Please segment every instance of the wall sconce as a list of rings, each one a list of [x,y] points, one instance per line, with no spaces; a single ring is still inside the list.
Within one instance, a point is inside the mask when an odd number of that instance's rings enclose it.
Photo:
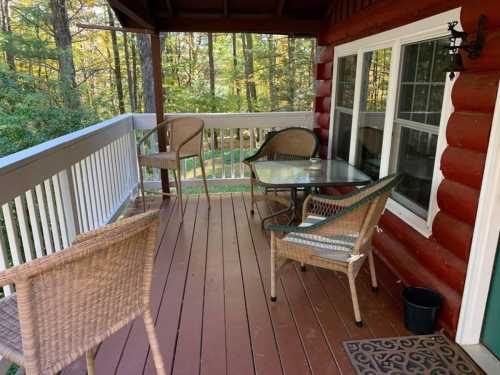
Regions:
[[[455,78],[455,72],[460,72],[465,71],[461,54],[459,53],[459,49],[466,51],[469,59],[475,59],[479,57],[484,44],[484,26],[486,22],[486,17],[484,14],[479,17],[477,31],[475,40],[468,42],[468,33],[454,29],[458,25],[458,21],[455,21],[448,23],[448,29],[451,34],[449,38],[450,40],[450,45],[448,48],[450,52],[450,64],[448,68],[450,80]],[[461,40],[460,44],[457,45],[457,40]]]

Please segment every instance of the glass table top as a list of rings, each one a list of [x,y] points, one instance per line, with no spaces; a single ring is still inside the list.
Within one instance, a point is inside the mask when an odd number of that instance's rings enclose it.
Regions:
[[[339,159],[325,160],[321,159],[311,159],[313,160],[265,161],[254,161],[253,166],[258,184],[265,187],[286,187],[288,188],[301,187],[364,185],[372,182],[369,176],[354,167],[343,160]]]

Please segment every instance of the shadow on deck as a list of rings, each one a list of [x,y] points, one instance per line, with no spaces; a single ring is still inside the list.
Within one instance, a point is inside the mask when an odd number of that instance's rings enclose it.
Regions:
[[[377,271],[381,287],[378,293],[372,293],[367,269],[362,270],[357,280],[359,299],[365,325],[362,329],[355,325],[351,301],[346,276],[337,273],[310,267],[303,273],[296,264],[290,263],[281,270],[277,303],[269,302],[269,239],[260,227],[260,217],[269,214],[268,206],[261,204],[253,217],[250,213],[249,195],[244,193],[211,194],[211,210],[204,196],[188,195],[184,222],[181,226],[179,211],[174,199],[162,202],[156,198],[149,198],[149,208],[161,208],[160,240],[156,260],[152,294],[153,311],[156,315],[157,332],[168,373],[177,374],[311,374],[346,374],[355,373],[341,344],[344,340],[409,335],[402,322],[402,307],[399,296],[400,288],[392,274],[377,260]],[[136,321],[115,334],[101,345],[96,356],[96,373],[104,375],[114,374],[123,375],[155,374],[142,321]],[[86,374],[85,361],[77,361],[62,374]]]

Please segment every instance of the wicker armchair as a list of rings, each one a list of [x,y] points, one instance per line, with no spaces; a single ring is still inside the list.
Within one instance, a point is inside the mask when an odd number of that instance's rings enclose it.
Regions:
[[[275,132],[270,135],[255,154],[243,160],[243,163],[249,167],[251,171],[251,213],[254,214],[254,206],[256,199],[254,192],[254,186],[256,183],[256,179],[254,171],[252,167],[252,162],[259,160],[289,160],[308,159],[317,155],[319,147],[319,140],[316,134],[312,131],[306,128],[292,127]],[[286,205],[287,203],[279,197],[264,197],[264,199],[270,199]]]
[[[299,261],[302,265],[307,264],[345,273],[348,278],[353,304],[355,318],[357,326],[362,326],[362,320],[355,285],[355,279],[364,261],[368,258],[373,290],[377,290],[377,282],[371,245],[371,241],[373,234],[391,191],[402,179],[398,176],[393,175],[382,179],[355,192],[344,196],[331,196],[309,195],[304,202],[302,223],[298,226],[266,225],[271,232],[271,300],[276,302],[276,286],[277,264],[278,258]]]
[[[161,122],[156,128],[151,130],[139,141],[137,146],[142,198],[144,210],[146,211],[144,181],[142,167],[156,168],[174,171],[175,184],[182,215],[184,212],[182,197],[181,174],[180,160],[198,156],[200,163],[205,191],[209,203],[209,197],[202,153],[202,147],[204,123],[203,120],[190,117],[182,117]],[[162,152],[145,155],[141,153],[141,146],[153,133],[159,131],[164,131],[169,141],[169,148],[167,152]]]
[[[150,309],[150,294],[158,224],[158,211],[133,217],[86,234],[78,238],[70,249],[10,269],[0,274],[0,286],[15,284],[17,292],[0,300],[0,354],[25,368],[27,375],[48,375],[55,374],[83,354],[87,357],[88,374],[94,375],[93,352],[101,342],[136,318],[143,317],[157,373],[162,375],[166,374],[154,327],[154,322]]]

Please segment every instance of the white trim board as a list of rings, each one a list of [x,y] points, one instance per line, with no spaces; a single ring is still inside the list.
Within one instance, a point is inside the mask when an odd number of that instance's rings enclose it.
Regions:
[[[472,345],[479,344],[482,328],[498,243],[500,228],[500,85],[499,87],[495,107],[483,178],[469,260],[457,332],[456,341],[462,345]]]
[[[390,169],[394,122],[398,98],[398,87],[400,71],[401,48],[404,44],[441,37],[448,35],[448,22],[460,19],[460,7],[452,10],[387,31],[334,47],[329,135],[328,150],[328,158],[332,158],[332,152],[336,104],[336,93],[339,58],[351,55],[357,55],[350,147],[349,162],[355,165],[362,75],[363,57],[365,52],[383,48],[391,48],[390,76],[389,80],[384,124],[383,145],[381,156],[380,177],[384,177],[389,173]],[[388,205],[389,210],[425,237],[429,237],[432,233],[432,222],[439,209],[437,202],[437,189],[443,178],[441,171],[441,156],[447,145],[446,138],[446,128],[449,117],[454,110],[451,99],[451,93],[454,82],[446,78],[439,129],[429,207],[426,219],[421,217],[391,198]]]

